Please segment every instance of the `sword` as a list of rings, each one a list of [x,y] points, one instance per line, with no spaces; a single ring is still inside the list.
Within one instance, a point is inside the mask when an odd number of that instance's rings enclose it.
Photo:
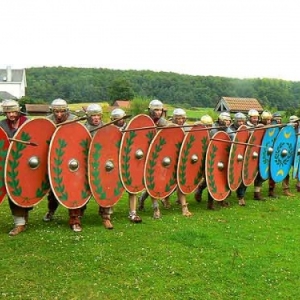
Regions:
[[[38,144],[34,142],[19,140],[20,139],[9,138],[9,141],[12,141],[28,145],[33,146],[38,146]]]

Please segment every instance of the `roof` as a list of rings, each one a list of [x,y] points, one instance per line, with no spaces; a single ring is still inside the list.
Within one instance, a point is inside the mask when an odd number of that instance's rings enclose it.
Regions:
[[[226,111],[234,113],[237,112],[247,112],[251,109],[255,109],[259,112],[261,112],[264,110],[263,108],[257,99],[253,98],[242,98],[226,97],[222,97],[218,103],[215,108],[215,111]]]
[[[0,100],[9,99],[15,99],[15,96],[14,96],[9,93],[4,91],[0,91]]]
[[[24,69],[11,69],[11,82],[22,82],[22,81],[24,74]],[[0,69],[0,82],[7,83],[7,69]]]
[[[112,106],[116,107],[125,108],[129,108],[130,106],[130,101],[126,100],[116,100],[113,104]]]

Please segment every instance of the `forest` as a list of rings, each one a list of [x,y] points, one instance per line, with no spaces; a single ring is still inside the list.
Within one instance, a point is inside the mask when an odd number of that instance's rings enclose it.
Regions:
[[[166,103],[184,108],[201,107],[214,107],[222,96],[254,98],[258,99],[264,108],[271,108],[275,110],[295,111],[299,108],[300,90],[300,82],[287,81],[279,79],[263,78],[243,79],[208,76],[197,76],[180,74],[168,72],[163,72],[128,70],[116,70],[100,68],[78,68],[56,67],[43,67],[26,69],[27,84],[26,97],[22,101],[29,103],[49,103],[56,98],[63,98],[70,103],[93,102],[107,102],[111,104],[116,100],[131,100],[135,98],[148,99],[159,99]]]

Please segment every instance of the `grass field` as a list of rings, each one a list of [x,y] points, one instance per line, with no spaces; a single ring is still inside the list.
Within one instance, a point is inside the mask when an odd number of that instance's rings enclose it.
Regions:
[[[0,266],[1,272],[0,299],[298,299],[300,279],[299,239],[300,229],[300,208],[299,193],[294,197],[281,197],[275,200],[259,201],[252,200],[253,188],[249,186],[246,196],[247,206],[239,207],[234,192],[229,198],[230,208],[222,208],[216,205],[217,209],[212,211],[206,209],[206,201],[198,203],[189,195],[190,210],[194,215],[190,218],[181,217],[181,211],[172,195],[172,207],[169,211],[162,208],[163,216],[161,220],[153,220],[150,201],[146,202],[146,211],[140,214],[143,219],[142,224],[130,224],[127,218],[127,194],[115,206],[113,217],[114,229],[110,231],[104,229],[97,213],[98,207],[92,198],[82,222],[83,231],[77,235],[68,228],[68,211],[60,206],[55,219],[48,223],[43,222],[42,218],[46,210],[46,199],[42,200],[30,214],[30,224],[25,232],[15,237],[11,237],[7,234],[13,225],[7,202],[2,203],[0,208],[0,243],[1,247]],[[279,183],[276,189],[279,195],[282,189]],[[267,190],[267,181],[264,185],[264,196]],[[295,193],[294,180],[291,189]]]

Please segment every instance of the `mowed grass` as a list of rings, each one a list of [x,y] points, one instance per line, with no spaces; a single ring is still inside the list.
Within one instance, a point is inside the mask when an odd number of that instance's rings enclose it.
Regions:
[[[284,197],[274,200],[268,199],[264,202],[252,200],[253,186],[248,188],[246,196],[247,206],[239,207],[234,193],[228,198],[230,208],[221,208],[216,202],[216,211],[206,210],[206,191],[202,203],[195,202],[192,195],[188,195],[189,208],[193,215],[190,219],[181,216],[181,209],[175,202],[175,195],[172,195],[172,208],[168,210],[161,208],[163,216],[161,220],[154,220],[149,198],[146,203],[146,211],[139,213],[144,221],[140,224],[132,224],[127,220],[128,208],[126,192],[114,208],[113,220],[114,230],[105,230],[98,215],[98,206],[92,198],[82,221],[83,229],[82,233],[73,233],[68,226],[68,211],[60,205],[54,220],[48,223],[41,221],[46,209],[47,200],[43,199],[30,214],[30,222],[27,231],[15,237],[9,237],[8,233],[13,224],[6,199],[0,206],[0,242],[1,246],[0,267],[1,272],[0,291],[0,299],[298,299],[299,295],[300,275],[299,241],[300,227],[300,199],[295,190],[295,182],[291,181],[292,191],[297,195],[293,197]],[[267,195],[267,182],[264,183],[263,194]],[[281,194],[281,184],[277,184],[276,191]]]

